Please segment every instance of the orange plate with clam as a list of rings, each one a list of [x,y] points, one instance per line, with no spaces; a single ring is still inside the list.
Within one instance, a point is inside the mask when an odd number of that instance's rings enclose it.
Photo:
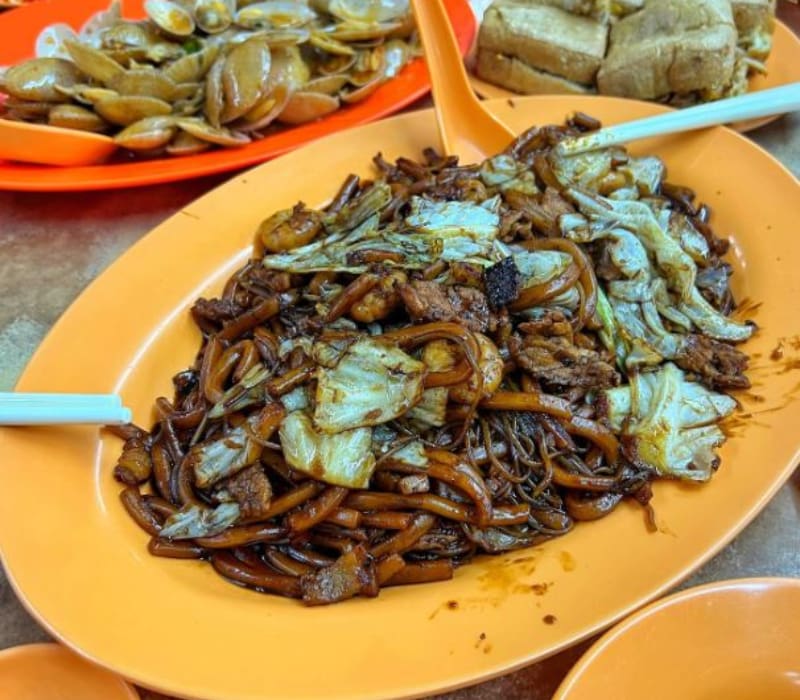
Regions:
[[[315,121],[278,129],[266,136],[240,147],[217,148],[200,154],[146,159],[118,158],[112,162],[84,167],[49,167],[0,160],[0,188],[33,191],[60,191],[105,189],[146,185],[191,178],[248,167],[272,158],[325,135],[375,120],[400,110],[426,94],[431,87],[424,59],[415,57],[397,74],[363,100],[343,107]],[[110,0],[50,0],[36,3],[0,15],[0,66],[13,65],[33,56],[37,37],[48,26],[65,22],[77,32],[92,15],[108,8]],[[462,51],[466,53],[475,36],[476,20],[467,0],[444,0]],[[144,18],[144,0],[122,0],[122,16],[126,19]]]
[[[800,194],[797,179],[757,146],[729,129],[717,128],[636,143],[632,153],[659,155],[666,163],[671,181],[692,187],[712,209],[714,230],[730,238],[734,294],[760,331],[747,343],[753,389],[738,396],[744,409],[729,423],[719,471],[704,485],[661,481],[653,485],[657,531],[648,531],[642,507],[626,501],[605,519],[577,525],[568,535],[529,549],[478,558],[457,570],[451,581],[385,589],[374,599],[361,598],[316,608],[231,585],[201,561],[156,559],[147,552],[147,536],[132,520],[119,502],[119,486],[111,475],[122,441],[94,427],[4,428],[0,432],[0,552],[16,594],[49,631],[72,648],[135,682],[186,698],[238,700],[265,698],[351,700],[424,696],[502,674],[553,653],[602,630],[675,585],[726,545],[765,505],[791,473],[800,456],[798,430],[800,383],[800,321],[792,302],[800,295],[800,244],[792,205]],[[379,151],[390,161],[402,155],[418,159],[424,147],[439,144],[434,112],[427,109],[329,136],[234,178],[165,221],[110,266],[60,319],[30,362],[16,389],[22,391],[119,392],[139,425],[151,425],[153,397],[171,395],[171,377],[192,362],[199,340],[188,311],[196,297],[218,295],[226,279],[248,259],[254,232],[265,217],[300,200],[315,208],[329,202],[348,173],[374,177],[370,159]],[[663,111],[658,105],[610,98],[545,96],[487,102],[492,110],[518,132],[534,124],[558,123],[578,109],[611,124]]]

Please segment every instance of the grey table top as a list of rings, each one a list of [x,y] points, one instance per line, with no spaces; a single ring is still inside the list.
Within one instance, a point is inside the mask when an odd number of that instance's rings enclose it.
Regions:
[[[0,192],[0,391],[10,390],[39,342],[64,310],[105,267],[159,222],[226,179],[224,175],[192,181],[120,191],[55,194]],[[727,547],[682,585],[689,586],[716,580],[756,576],[781,576],[800,577],[800,474],[797,470],[761,514]],[[569,668],[588,646],[589,641],[544,661],[498,679],[441,696],[450,700],[486,700],[493,698],[542,700],[549,698]],[[47,639],[47,635],[19,604],[0,570],[0,648]],[[753,140],[774,155],[796,175],[800,175],[800,114],[789,116],[749,134]],[[784,15],[791,21],[797,21],[797,15]]]

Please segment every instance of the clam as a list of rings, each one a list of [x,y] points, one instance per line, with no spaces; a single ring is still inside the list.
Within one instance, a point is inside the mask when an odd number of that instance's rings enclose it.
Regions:
[[[114,138],[116,144],[127,149],[139,151],[148,151],[163,147],[171,141],[177,130],[176,118],[169,116],[156,116],[143,119],[132,124],[117,134]]]
[[[364,42],[377,43],[387,36],[392,34],[400,29],[402,24],[398,22],[390,22],[367,24],[346,21],[337,24],[326,30],[327,35],[333,39],[344,42]]]
[[[82,104],[88,105],[92,105],[101,100],[117,96],[117,92],[107,88],[103,88],[85,84],[77,84],[69,88],[58,85],[57,90],[66,96]]]
[[[101,44],[101,37],[105,30],[117,22],[121,20],[122,12],[121,4],[120,0],[112,0],[109,6],[106,10],[95,13],[88,20],[81,28],[78,37],[81,42],[89,45],[95,48],[99,48]]]
[[[219,56],[212,65],[206,76],[205,97],[204,112],[207,119],[210,124],[215,127],[221,127],[220,117],[224,104],[224,97],[222,87],[222,77],[225,61],[225,56]]]
[[[145,0],[145,11],[147,16],[159,29],[169,36],[185,38],[192,35],[195,29],[195,21],[191,12],[179,4],[170,0]]]
[[[121,95],[132,95],[153,97],[168,102],[175,99],[177,87],[174,81],[163,72],[149,68],[138,68],[119,73],[106,83],[107,87],[116,91]]]
[[[320,30],[311,31],[310,43],[317,48],[332,54],[342,56],[351,56],[355,54],[355,49],[343,42],[336,39],[332,38],[328,32]]]
[[[73,62],[86,75],[103,84],[107,84],[115,77],[124,73],[124,68],[118,63],[101,51],[83,43],[66,39],[64,44]]]
[[[42,120],[47,118],[51,110],[55,105],[51,102],[45,102],[22,100],[12,97],[8,97],[3,104],[4,112],[4,118],[23,120]]]
[[[311,34],[309,30],[304,28],[280,28],[266,31],[262,34],[263,40],[272,48],[280,48],[288,46],[296,46],[307,42],[310,38]]]
[[[65,102],[69,99],[64,93],[58,90],[56,86],[62,86],[68,88],[78,83],[84,77],[76,65],[64,59],[56,58],[35,58],[11,67],[3,74],[3,88],[8,94],[21,100],[28,100],[40,102]]]
[[[187,83],[200,81],[205,76],[219,53],[219,47],[215,45],[207,45],[200,51],[190,54],[185,55],[170,64],[164,69],[163,73],[175,83]]]
[[[105,131],[109,127],[108,123],[93,111],[79,105],[67,104],[58,104],[51,107],[47,116],[49,125],[58,127],[75,129],[84,131],[99,132]]]
[[[385,53],[382,46],[372,50],[368,50],[360,51],[356,61],[350,72],[349,78],[349,82],[358,87],[365,85],[372,82],[378,77],[383,78],[385,74]]]
[[[348,82],[348,77],[342,74],[336,75],[321,76],[307,82],[304,88],[306,91],[320,93],[330,95],[336,95]]]
[[[118,62],[123,63],[130,61],[148,61],[160,64],[166,61],[176,59],[184,55],[184,51],[180,44],[164,39],[152,24],[144,22],[120,21],[110,27],[103,33],[101,48],[111,57]]]
[[[168,102],[152,97],[133,95],[117,95],[116,97],[112,97],[101,100],[94,104],[95,111],[107,121],[122,126],[127,126],[149,117],[165,116],[172,113],[172,107]]]
[[[211,143],[199,139],[187,132],[180,130],[166,147],[166,152],[171,155],[179,156],[194,155],[207,150],[211,147]]]
[[[408,0],[328,0],[326,9],[328,13],[342,20],[366,24],[386,22],[406,17],[410,14]]]
[[[292,94],[285,107],[278,117],[279,122],[294,125],[306,123],[320,118],[337,110],[340,105],[339,99],[333,96],[324,94],[304,91],[299,91]]]
[[[386,77],[382,74],[376,74],[370,81],[363,84],[355,89],[341,93],[341,100],[347,104],[352,104],[360,101],[371,95],[376,89],[386,81]]]
[[[292,91],[298,90],[302,86],[306,84],[310,78],[311,72],[308,64],[304,61],[300,51],[295,45],[273,50],[270,74],[270,85],[285,84]]]
[[[344,73],[350,69],[355,64],[356,58],[355,51],[351,55],[343,56],[333,55],[325,59],[317,64],[317,68],[320,73],[324,75],[332,75]]]
[[[291,93],[288,87],[284,84],[277,84],[273,91],[241,119],[235,125],[237,130],[246,133],[256,131],[263,129],[276,119],[279,114],[284,110],[290,98]]]
[[[194,93],[184,98],[177,99],[173,104],[173,114],[180,116],[191,116],[201,111],[204,101],[205,96],[202,84]]]
[[[182,118],[177,120],[178,127],[201,140],[218,145],[233,147],[245,145],[251,141],[250,137],[244,134],[227,129],[223,127],[217,128],[198,118]]]
[[[250,111],[266,94],[270,73],[271,56],[269,47],[259,38],[255,38],[234,47],[226,56],[221,78],[224,103],[220,116],[221,123],[226,123],[234,120]]]
[[[235,23],[239,26],[249,29],[253,29],[269,27],[297,27],[302,26],[314,20],[316,16],[315,12],[307,6],[297,2],[281,0],[267,0],[269,1],[250,4],[238,10],[235,16]]]
[[[210,34],[218,33],[227,29],[233,23],[233,16],[236,8],[236,4],[235,0],[196,0],[193,11],[194,16],[197,26],[203,31]]]

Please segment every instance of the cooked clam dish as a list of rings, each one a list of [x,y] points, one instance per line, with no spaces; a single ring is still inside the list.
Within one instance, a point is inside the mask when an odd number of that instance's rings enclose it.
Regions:
[[[108,134],[121,147],[142,156],[190,155],[215,147],[240,147],[279,128],[310,122],[364,99],[399,72],[416,53],[413,20],[406,0],[269,0],[258,2],[243,0],[147,0],[144,4],[147,17],[139,22],[121,18],[119,2],[95,16],[79,34],[63,24],[49,26],[37,39],[37,57],[5,69],[0,78],[0,92],[7,96],[0,109],[3,118]]]
[[[578,113],[564,126],[531,127],[502,153],[473,166],[428,150],[420,160],[375,158],[373,180],[350,176],[320,209],[299,202],[288,210],[264,213],[251,258],[214,298],[199,298],[190,309],[200,342],[197,355],[173,380],[175,395],[156,399],[154,421],[145,429],[129,424],[120,432],[126,442],[114,471],[126,510],[148,535],[151,555],[206,560],[217,573],[236,584],[317,605],[377,594],[382,587],[445,580],[474,557],[534,546],[610,514],[625,501],[642,510],[644,523],[653,526],[652,483],[660,478],[706,483],[720,466],[716,450],[726,439],[719,423],[737,408],[730,391],[749,387],[742,345],[756,329],[735,315],[725,241],[711,229],[712,212],[686,187],[670,182],[659,157],[635,157],[620,147],[568,158],[558,147],[564,138],[600,127],[594,119]]]

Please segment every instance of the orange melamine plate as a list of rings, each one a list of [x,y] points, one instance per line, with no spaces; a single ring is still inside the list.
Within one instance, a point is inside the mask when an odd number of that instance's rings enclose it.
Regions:
[[[217,149],[193,156],[124,161],[81,167],[44,166],[0,160],[0,189],[39,191],[64,191],[121,188],[182,180],[252,166],[298,147],[325,135],[376,120],[399,110],[426,94],[431,87],[424,59],[416,58],[395,77],[359,103],[345,107],[317,121],[294,127],[288,127],[240,148]],[[0,66],[14,64],[32,56],[37,35],[45,26],[65,22],[78,30],[91,15],[108,7],[110,0],[43,0],[0,15]],[[444,0],[462,52],[466,53],[475,36],[476,20],[467,0]],[[123,17],[136,19],[144,16],[142,0],[122,0]]]
[[[762,329],[746,347],[753,355],[753,391],[741,398],[751,417],[732,424],[719,472],[707,486],[657,483],[654,501],[660,532],[649,533],[641,507],[625,503],[607,519],[579,526],[566,537],[529,550],[483,559],[459,569],[451,582],[382,590],[380,597],[315,608],[242,589],[223,581],[207,564],[152,558],[146,551],[147,537],[123,511],[111,472],[122,442],[94,428],[5,428],[0,433],[0,549],[12,584],[25,605],[54,635],[84,655],[141,684],[186,697],[220,700],[409,697],[469,684],[547,656],[606,627],[667,590],[716,553],[761,510],[790,473],[799,456],[796,366],[800,366],[800,322],[793,301],[800,297],[800,240],[795,231],[799,183],[775,160],[735,132],[717,129],[637,143],[634,152],[661,154],[668,166],[671,181],[692,186],[713,209],[716,230],[732,237],[730,260],[735,269],[735,291]],[[427,109],[330,136],[237,177],[177,213],[134,246],[95,281],[57,323],[31,361],[17,387],[19,391],[119,392],[139,425],[150,425],[154,396],[171,395],[171,376],[192,363],[199,341],[187,310],[199,295],[219,294],[226,278],[247,259],[253,232],[263,218],[302,199],[311,207],[325,204],[350,172],[370,176],[372,155],[418,157],[424,147],[439,143],[433,112]],[[612,123],[662,111],[657,105],[607,98],[534,97],[488,103],[513,129],[561,121],[574,109]]]
[[[782,21],[776,19],[773,37],[773,47],[766,63],[767,75],[758,74],[749,79],[749,91],[753,92],[776,87],[800,81],[800,38]],[[469,75],[472,86],[476,93],[483,98],[494,99],[517,97],[516,93],[481,79],[471,70]],[[779,115],[740,122],[732,126],[739,132],[751,131],[779,119]]]
[[[10,700],[139,700],[139,696],[133,688],[120,678],[89,662],[62,646],[50,643],[17,646],[0,651],[0,697]]]
[[[575,665],[552,700],[638,700],[643,697],[653,700],[798,700],[800,694],[800,580],[763,578],[724,581],[686,590],[652,604],[627,619],[598,640]]]

